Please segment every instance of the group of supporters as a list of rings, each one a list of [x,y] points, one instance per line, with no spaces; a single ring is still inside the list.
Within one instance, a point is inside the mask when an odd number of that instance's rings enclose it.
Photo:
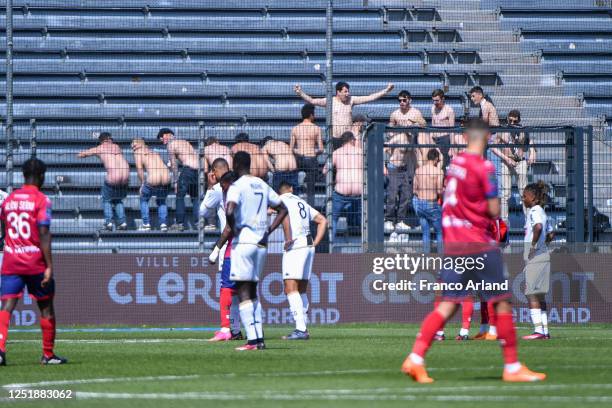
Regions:
[[[222,276],[221,307],[222,328],[212,340],[221,341],[242,338],[237,320],[239,316],[248,342],[236,350],[260,350],[265,348],[261,302],[258,298],[257,285],[265,264],[269,235],[282,224],[285,238],[282,271],[288,303],[297,327],[285,339],[301,341],[310,337],[307,327],[308,298],[306,292],[316,246],[323,240],[327,227],[327,220],[306,201],[295,194],[294,179],[279,168],[280,177],[273,188],[263,181],[264,169],[277,169],[269,159],[285,149],[271,139],[264,140],[261,147],[250,143],[247,135],[239,133],[231,150],[212,139],[207,140],[206,165],[208,189],[201,206],[197,201],[199,157],[188,141],[177,139],[171,129],[160,129],[158,137],[168,149],[171,173],[159,155],[147,147],[142,138],[131,142],[138,172],[144,228],[148,228],[148,200],[153,196],[164,201],[172,188],[177,196],[175,229],[182,230],[185,220],[185,194],[191,194],[195,219],[216,212],[223,230],[209,258],[212,263],[219,261]],[[417,212],[429,212],[443,192],[440,223],[445,256],[480,256],[485,259],[483,269],[461,272],[451,269],[440,270],[441,283],[465,285],[468,281],[501,284],[507,278],[498,244],[502,214],[495,165],[484,156],[492,137],[489,127],[497,115],[488,102],[481,100],[482,90],[474,88],[472,92],[473,102],[482,103],[482,118],[470,121],[461,135],[467,147],[453,152],[447,169],[441,168],[439,148],[427,147],[425,153],[417,149],[414,176],[414,202]],[[0,208],[0,218],[6,243],[2,267],[0,325],[0,365],[6,364],[6,343],[11,314],[26,286],[40,307],[43,338],[43,364],[63,364],[67,360],[54,355],[55,319],[53,306],[54,284],[50,241],[51,203],[40,190],[44,182],[46,165],[35,157],[23,164],[24,186],[6,197]],[[536,331],[529,339],[549,339],[544,296],[550,287],[550,260],[547,245],[553,237],[544,209],[547,191],[542,183],[526,185],[521,195],[526,216],[525,256],[526,290]],[[529,370],[518,361],[516,336],[507,288],[479,291],[480,298],[488,304],[489,324],[493,319],[505,360],[503,380],[519,382],[544,380],[546,376]],[[79,153],[79,158],[97,154],[105,165],[107,176],[102,190],[105,217],[112,228],[113,208],[121,230],[127,227],[122,203],[129,180],[129,165],[109,133],[102,133],[99,146]],[[431,344],[460,304],[473,294],[457,286],[443,292],[435,310],[426,317],[411,352],[401,369],[419,382],[432,382],[425,369],[424,357]],[[351,200],[362,186],[362,179],[344,181],[343,169],[354,166],[361,144],[354,130],[342,130],[332,161],[336,174],[332,229],[337,221],[336,210],[342,211],[355,204]],[[350,107],[386,95],[394,86],[368,97],[351,99],[347,84],[339,84],[333,110],[338,114],[351,116]],[[422,115],[410,107],[410,94],[400,92],[400,109],[392,114],[390,123],[400,126],[423,125]],[[298,126],[314,126],[314,110],[309,106],[325,104],[326,100],[309,98],[296,86],[296,92],[310,103],[303,110],[304,122]],[[435,113],[444,110],[443,95],[436,91],[433,96]],[[403,172],[400,159],[387,165],[387,171]],[[166,225],[164,203],[158,202],[160,209],[160,228]],[[389,156],[402,159],[410,155],[410,151],[390,152]],[[450,123],[451,111],[447,109],[440,119]],[[321,150],[320,134],[310,140]],[[498,153],[516,163],[524,161],[507,157],[503,147]],[[294,148],[302,153],[297,132]],[[311,222],[317,225],[315,237],[310,232]],[[523,153],[531,149],[528,142],[521,145]],[[307,160],[312,157],[303,153],[300,160]],[[410,137],[402,133],[391,137]],[[352,120],[346,126],[355,126]]]

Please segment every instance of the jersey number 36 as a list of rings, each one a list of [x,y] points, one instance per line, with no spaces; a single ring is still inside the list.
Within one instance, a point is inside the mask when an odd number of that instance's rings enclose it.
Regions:
[[[20,213],[12,212],[7,215],[7,220],[10,225],[8,229],[8,233],[11,239],[29,239],[31,235],[31,230],[29,220],[29,213]]]

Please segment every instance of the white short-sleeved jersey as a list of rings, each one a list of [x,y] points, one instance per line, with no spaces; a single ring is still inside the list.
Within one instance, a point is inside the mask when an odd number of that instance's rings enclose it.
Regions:
[[[525,243],[531,243],[533,238],[533,231],[536,224],[542,224],[542,232],[536,245],[536,251],[535,255],[538,255],[547,251],[545,243],[547,233],[554,231],[543,208],[539,205],[535,205],[529,209],[526,217],[525,230]]]
[[[225,207],[225,203],[223,199],[223,194],[222,189],[220,183],[216,183],[212,188],[213,189],[208,189],[202,202],[200,206],[200,216],[204,217],[209,211],[216,210],[220,223],[220,230],[223,231],[226,223]]]
[[[268,206],[278,206],[281,202],[280,198],[269,185],[259,178],[249,175],[243,175],[229,187],[226,197],[226,203],[234,202],[237,207],[235,212],[236,226],[240,231],[239,235],[233,239],[233,245],[244,244],[258,244],[264,236],[268,226],[268,218],[267,214]]]
[[[305,201],[296,195],[289,193],[286,193],[280,196],[280,198],[287,208],[290,224],[292,239],[295,240],[295,248],[306,246],[305,242],[308,235],[310,235],[310,222],[320,213],[313,208]]]

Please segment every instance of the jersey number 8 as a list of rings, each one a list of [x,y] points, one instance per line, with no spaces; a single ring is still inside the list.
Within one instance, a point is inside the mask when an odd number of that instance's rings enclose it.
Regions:
[[[299,213],[302,219],[306,219],[308,214],[307,215],[306,209],[303,203],[302,202],[298,202],[297,204],[299,208]]]

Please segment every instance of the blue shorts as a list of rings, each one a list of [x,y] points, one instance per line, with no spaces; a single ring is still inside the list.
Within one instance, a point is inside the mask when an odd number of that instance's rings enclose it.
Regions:
[[[473,294],[477,294],[485,301],[493,301],[510,298],[511,295],[510,290],[507,269],[503,261],[501,251],[497,249],[478,254],[459,256],[449,256],[453,261],[453,268],[443,268],[440,273],[440,282],[443,284],[451,284],[455,286],[452,290],[445,287],[442,291],[442,296],[444,300],[459,301],[469,297]],[[503,284],[508,287],[501,287],[487,288],[487,284]],[[465,261],[470,258],[472,259],[471,265]],[[469,282],[477,288],[469,287]]]
[[[221,273],[221,288],[231,288],[231,289],[235,288],[235,282],[230,279],[231,265],[231,258],[224,258],[223,261]]]
[[[22,298],[24,287],[27,287],[30,297],[38,301],[42,301],[52,299],[55,293],[55,283],[53,279],[50,282],[44,289],[41,285],[41,283],[44,278],[44,273],[33,275],[1,275],[0,294],[0,300],[6,300],[12,298]]]

